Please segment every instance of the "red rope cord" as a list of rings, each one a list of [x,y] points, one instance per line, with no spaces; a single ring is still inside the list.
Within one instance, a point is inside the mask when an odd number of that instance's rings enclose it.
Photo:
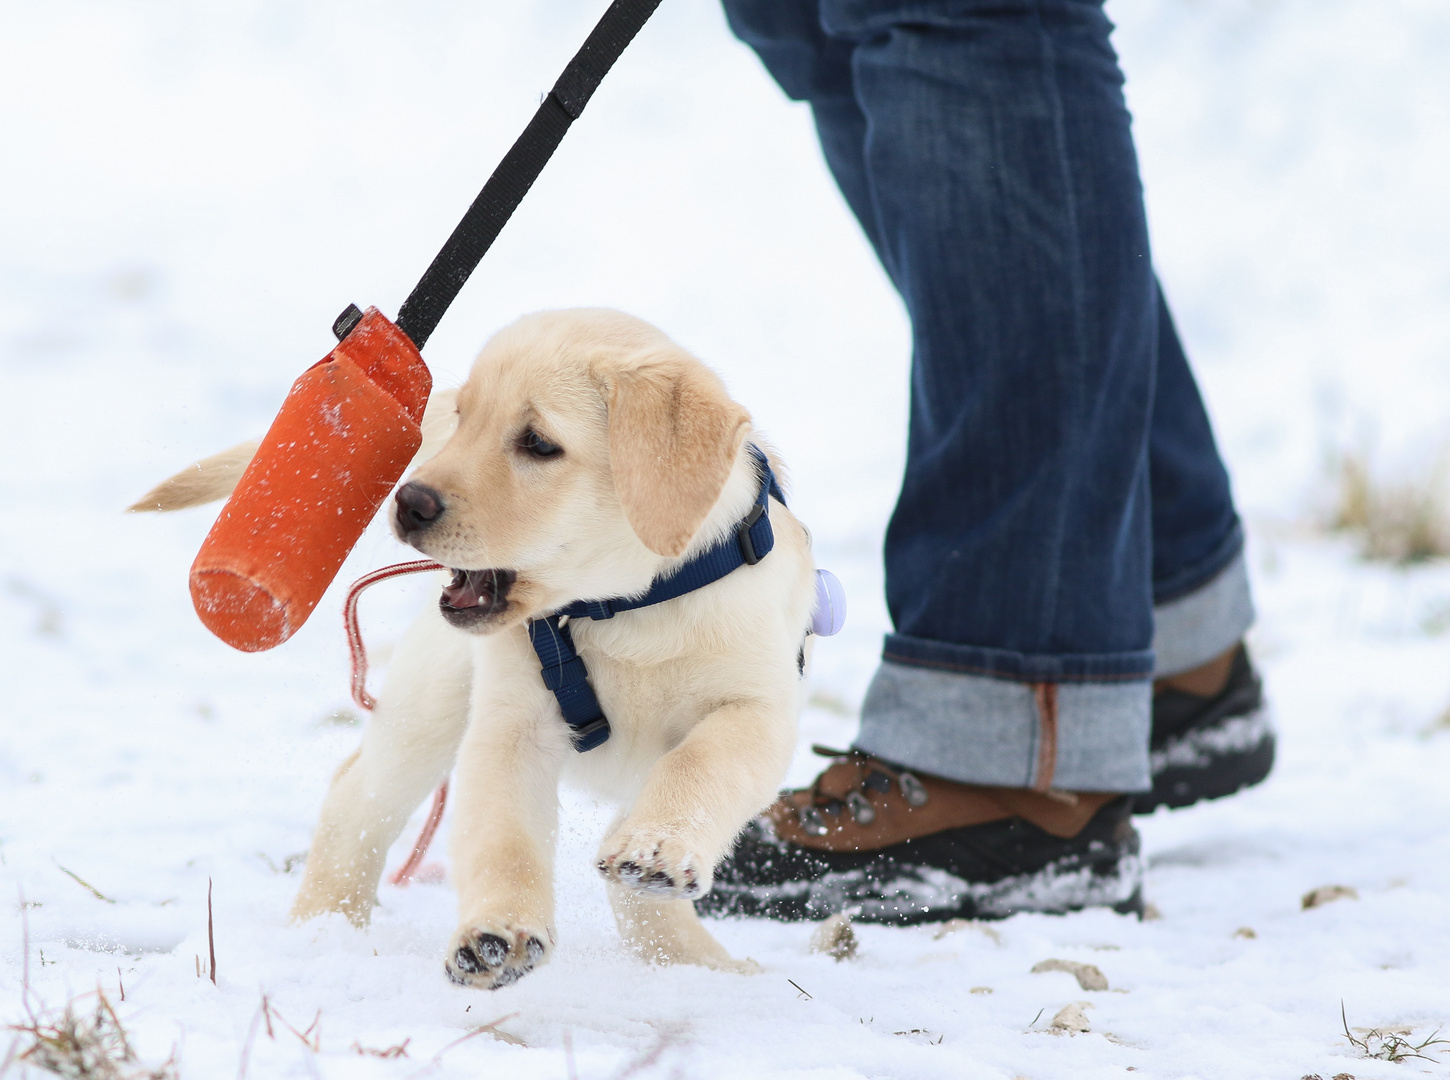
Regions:
[[[447,798],[449,785],[446,779],[435,791],[429,815],[421,831],[407,860],[388,878],[393,885],[404,886],[411,880],[421,864],[442,819]]]
[[[357,607],[361,594],[373,585],[396,576],[443,569],[442,565],[431,560],[418,560],[380,568],[365,575],[352,584],[345,599],[343,615],[351,662],[351,694],[356,704],[368,712],[376,707],[376,699],[369,694],[366,687],[368,661],[358,622]]]
[[[350,656],[351,672],[351,694],[354,701],[362,710],[373,711],[378,701],[367,691],[368,660],[359,625],[357,608],[361,594],[373,585],[397,576],[445,569],[442,565],[431,560],[419,560],[380,568],[360,578],[350,587],[344,603],[343,616]],[[423,859],[443,817],[448,791],[448,782],[446,778],[435,792],[429,815],[406,861],[389,879],[392,884],[402,886],[412,879]]]

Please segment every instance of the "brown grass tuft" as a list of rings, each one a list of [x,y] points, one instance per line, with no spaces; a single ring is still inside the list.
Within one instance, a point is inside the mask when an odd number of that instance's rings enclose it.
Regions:
[[[1393,1029],[1385,1028],[1357,1029],[1364,1033],[1357,1035],[1350,1031],[1343,1001],[1341,1007],[1343,1035],[1352,1046],[1367,1058],[1396,1062],[1416,1058],[1433,1062],[1437,1060],[1422,1052],[1434,1046],[1445,1045],[1450,1046],[1450,1040],[1438,1038],[1439,1028],[1416,1044],[1409,1039],[1410,1030],[1406,1028]],[[1430,1053],[1440,1053],[1432,1049]]]
[[[1376,474],[1366,451],[1336,453],[1333,462],[1335,501],[1329,517],[1329,528],[1356,536],[1364,558],[1404,565],[1450,556],[1450,504],[1446,496],[1447,462],[1443,456],[1421,477],[1392,484]]]
[[[78,1011],[76,999],[71,999],[59,1014],[32,1016],[28,1022],[10,1026],[28,1045],[15,1059],[69,1080],[180,1080],[174,1055],[159,1066],[147,1066],[140,1063],[130,1043],[123,1025],[105,994],[99,990],[95,993],[96,1003],[93,1011]]]

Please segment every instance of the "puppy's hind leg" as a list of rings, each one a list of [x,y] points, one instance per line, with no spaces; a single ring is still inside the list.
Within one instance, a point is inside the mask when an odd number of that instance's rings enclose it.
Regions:
[[[466,724],[471,678],[469,638],[450,628],[432,607],[421,613],[399,643],[376,708],[365,729],[360,748],[336,771],[312,841],[301,888],[290,913],[297,922],[326,912],[343,912],[358,926],[368,922],[389,847],[401,833],[410,814],[449,773]]]

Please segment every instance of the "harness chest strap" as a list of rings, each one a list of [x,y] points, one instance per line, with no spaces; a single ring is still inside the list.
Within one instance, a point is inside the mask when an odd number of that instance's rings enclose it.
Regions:
[[[587,667],[575,648],[567,621],[574,618],[609,619],[619,612],[651,606],[671,600],[715,582],[744,565],[755,565],[773,549],[774,537],[768,513],[769,498],[773,496],[784,505],[784,497],[764,453],[753,444],[748,447],[760,477],[759,493],[751,510],[729,535],[655,582],[643,596],[572,602],[550,615],[529,622],[530,640],[541,663],[541,674],[547,688],[556,696],[562,716],[570,728],[575,750],[582,753],[598,747],[610,738],[610,725],[587,678]]]

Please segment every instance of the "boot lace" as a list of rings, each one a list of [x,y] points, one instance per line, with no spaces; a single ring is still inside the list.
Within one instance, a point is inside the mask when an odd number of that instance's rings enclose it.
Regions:
[[[866,792],[889,794],[894,784],[909,807],[918,808],[928,803],[929,795],[923,783],[909,771],[899,769],[859,751],[835,749],[813,744],[812,751],[821,756],[853,764],[858,768],[856,782],[843,797],[824,793],[821,789],[824,771],[817,777],[810,790],[811,800],[798,810],[798,819],[801,829],[810,835],[825,836],[831,827],[826,818],[838,819],[844,810],[857,826],[868,826],[876,820],[877,812]]]

